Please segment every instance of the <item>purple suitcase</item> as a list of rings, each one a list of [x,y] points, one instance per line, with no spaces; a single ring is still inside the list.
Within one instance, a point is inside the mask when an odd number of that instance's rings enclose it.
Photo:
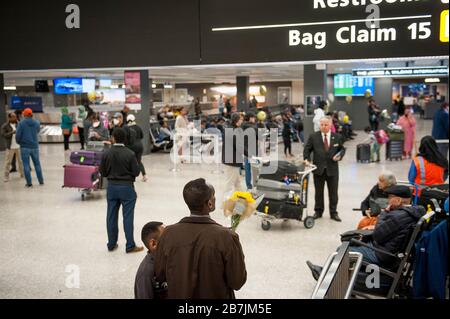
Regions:
[[[64,188],[94,189],[97,189],[99,186],[100,178],[99,174],[98,167],[94,166],[72,165],[64,165]]]
[[[73,164],[77,165],[96,166],[100,166],[101,161],[103,156],[103,152],[93,151],[76,151],[71,153],[70,158],[70,162]]]

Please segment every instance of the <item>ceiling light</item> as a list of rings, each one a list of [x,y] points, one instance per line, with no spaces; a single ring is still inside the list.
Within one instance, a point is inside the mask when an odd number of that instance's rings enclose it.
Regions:
[[[158,88],[157,87],[157,86],[154,82],[152,85],[153,90],[154,89]]]
[[[5,86],[4,89],[6,91],[14,91],[18,88],[15,86]]]
[[[110,88],[113,89],[119,89],[119,85],[111,85]]]
[[[440,79],[438,78],[426,78],[425,81],[425,83],[440,83]]]

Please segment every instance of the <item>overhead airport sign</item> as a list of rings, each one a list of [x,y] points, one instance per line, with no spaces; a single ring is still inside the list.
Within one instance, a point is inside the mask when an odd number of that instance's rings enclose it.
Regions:
[[[281,0],[274,3],[269,2],[262,4],[257,0],[232,0],[224,2],[220,0],[211,0],[202,3],[200,16],[202,20],[202,60],[209,63],[232,62],[306,61],[314,61],[431,56],[448,56],[448,4],[440,0],[310,0],[303,1],[293,0]],[[233,11],[233,15],[222,14]]]
[[[0,5],[0,38],[2,42],[0,53],[0,70],[24,70],[90,68],[121,68],[126,69],[156,66],[299,61],[312,62],[337,60],[403,58],[431,56],[448,56],[448,0],[259,0],[132,0],[59,0],[20,0],[16,1],[3,1]]]
[[[448,76],[449,72],[448,67],[444,66],[442,67],[431,67],[393,68],[367,69],[361,69],[353,70],[353,76],[356,77],[414,77],[437,76]]]

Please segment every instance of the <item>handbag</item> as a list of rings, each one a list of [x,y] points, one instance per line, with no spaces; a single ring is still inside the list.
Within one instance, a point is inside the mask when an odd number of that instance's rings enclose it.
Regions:
[[[341,237],[341,242],[344,242],[349,241],[352,239],[356,239],[361,241],[366,242],[370,241],[372,238],[373,230],[352,230],[344,233],[340,235]]]
[[[74,125],[73,128],[72,132],[74,133],[72,134],[79,134],[78,126],[76,125]]]

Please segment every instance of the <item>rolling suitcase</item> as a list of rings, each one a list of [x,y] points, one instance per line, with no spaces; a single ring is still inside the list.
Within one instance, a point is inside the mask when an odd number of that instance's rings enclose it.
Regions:
[[[361,144],[357,145],[357,162],[370,162],[371,148],[370,144]]]
[[[90,166],[99,166],[101,162],[103,156],[103,152],[93,151],[76,151],[71,153],[70,157],[70,161],[72,164]]]
[[[296,183],[292,183],[288,185],[286,183],[265,179],[259,179],[256,186],[257,190],[265,195],[265,198],[277,200],[285,200],[288,196],[290,191],[294,191],[296,194],[301,193],[302,189],[300,184]]]
[[[92,189],[96,189],[99,187],[100,177],[98,167],[94,166],[72,165],[64,165],[64,183],[63,187],[66,188]]]
[[[298,166],[288,162],[284,161],[280,161],[276,163],[271,163],[277,167],[277,171],[275,173],[271,174],[261,174],[259,179],[263,179],[281,182],[287,177],[294,183],[294,182],[298,181],[301,177],[301,175],[297,173],[304,170],[304,167]]]
[[[403,153],[403,149],[404,141],[402,140],[399,141],[395,140],[390,140],[386,145],[386,158],[387,160],[391,160],[395,159],[398,160],[402,160]]]

